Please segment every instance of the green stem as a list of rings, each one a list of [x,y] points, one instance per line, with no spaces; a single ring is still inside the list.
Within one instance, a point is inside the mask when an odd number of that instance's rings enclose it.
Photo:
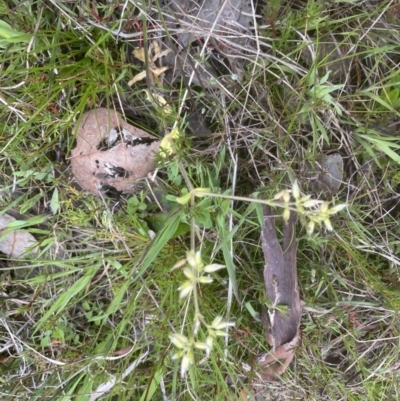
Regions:
[[[195,251],[195,220],[193,215],[193,211],[195,203],[194,200],[195,196],[195,192],[194,188],[186,171],[182,163],[180,161],[179,163],[179,169],[185,181],[187,187],[190,193],[192,194],[191,199],[191,221],[190,228],[191,226],[190,237],[191,249],[194,253]]]

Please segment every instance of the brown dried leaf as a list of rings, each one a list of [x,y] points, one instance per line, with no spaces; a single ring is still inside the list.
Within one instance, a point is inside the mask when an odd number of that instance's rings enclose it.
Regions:
[[[144,48],[140,48],[138,49],[134,49],[133,52],[134,57],[136,57],[136,58],[144,63],[145,61],[145,55]]]
[[[100,191],[105,192],[109,190],[121,193],[134,193],[137,189],[137,180],[147,177],[155,168],[155,153],[159,151],[160,141],[148,133],[127,123],[114,111],[103,108],[99,108],[84,114],[80,122],[75,128],[77,132],[77,144],[71,153],[71,166],[74,177],[82,188],[99,197]]]
[[[314,190],[319,192],[320,191],[328,192],[331,197],[336,194],[339,190],[343,179],[343,159],[341,155],[336,153],[330,155],[326,155],[322,157],[319,163],[316,163],[316,169],[319,173],[315,186]]]
[[[166,66],[162,67],[157,67],[155,63],[157,60],[163,58],[171,52],[171,49],[167,49],[162,51],[157,41],[151,41],[148,51],[148,62],[149,64],[148,69],[150,73],[149,77],[152,82],[156,81],[159,86],[162,84],[159,80],[159,76],[165,72],[169,67]],[[133,50],[133,55],[139,60],[144,63],[146,62],[145,51],[146,50],[143,48]],[[135,77],[128,82],[129,87],[130,86],[139,81],[144,79],[147,74],[147,70],[144,70],[136,75]]]
[[[10,234],[3,239],[0,243],[0,252],[1,252],[12,258],[18,258],[23,257],[27,250],[36,244],[36,239],[29,233],[23,230],[16,230]],[[6,228],[7,224],[15,220],[15,218],[9,215],[5,214],[0,216],[0,235],[2,235],[2,231]]]
[[[128,82],[128,86],[132,86],[133,84],[142,80],[146,77],[147,72],[146,71],[142,71],[136,75]]]
[[[263,322],[265,329],[265,338],[272,348],[271,353],[259,360],[259,364],[264,367],[264,377],[270,378],[283,373],[293,358],[294,354],[294,348],[298,340],[298,333],[301,314],[301,307],[298,287],[296,261],[296,251],[295,226],[297,219],[297,214],[291,211],[288,222],[284,224],[284,231],[283,250],[280,245],[276,233],[274,220],[270,207],[266,207],[264,215],[264,227],[262,231],[262,247],[266,262],[264,270],[264,276],[267,297],[273,307],[267,314],[263,312]],[[287,312],[278,311],[279,307],[287,307]],[[276,360],[283,360],[282,364]]]
[[[293,359],[295,354],[295,350],[299,340],[298,332],[295,337],[289,342],[280,346],[276,350],[262,355],[257,358],[257,363],[261,370],[259,373],[260,377],[264,380],[276,380],[281,375],[285,372],[288,367]]]
[[[128,86],[130,86],[139,81],[144,79],[146,77],[147,73],[146,71],[142,71],[142,72],[136,75],[128,82]],[[159,68],[151,68],[150,71],[154,76],[155,77],[157,77],[163,73],[169,68],[167,67],[161,67]]]
[[[198,39],[199,31],[203,30],[206,36],[212,28],[214,33],[231,37],[233,41],[242,42],[246,41],[244,33],[251,29],[254,22],[252,4],[250,0],[229,0],[221,2],[218,0],[203,0],[200,7],[195,0],[172,0],[171,5],[176,11],[177,15],[181,15],[183,20],[189,24],[196,33],[184,33],[180,35],[179,40],[184,48],[187,48],[190,43]]]
[[[292,211],[288,221],[284,226],[284,238],[283,251],[279,243],[276,233],[274,219],[268,206],[264,215],[264,227],[262,233],[262,246],[266,262],[264,270],[264,277],[267,296],[273,306],[286,306],[288,309],[286,316],[281,312],[275,309],[270,315],[271,330],[270,335],[270,345],[275,349],[289,342],[296,336],[300,319],[301,310],[297,279],[296,258],[296,241],[294,237],[294,227],[298,216]]]

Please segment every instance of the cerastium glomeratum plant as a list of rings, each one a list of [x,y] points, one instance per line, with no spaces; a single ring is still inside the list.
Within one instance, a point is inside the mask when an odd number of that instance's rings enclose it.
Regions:
[[[189,368],[195,362],[195,349],[206,351],[205,352],[208,357],[212,349],[214,340],[219,336],[227,336],[227,328],[234,325],[234,323],[223,321],[223,317],[217,316],[210,325],[205,320],[200,311],[198,288],[201,284],[207,284],[212,282],[213,280],[210,274],[225,267],[224,265],[216,264],[210,264],[205,266],[202,260],[200,252],[188,251],[186,258],[176,263],[173,269],[179,268],[183,268],[183,272],[187,279],[179,288],[181,298],[191,297],[194,307],[195,312],[190,334],[186,335],[177,333],[170,334],[171,341],[177,349],[177,352],[173,355],[173,359],[181,359],[181,377],[184,378]],[[205,342],[197,341],[199,330],[202,325],[207,329],[208,334]]]

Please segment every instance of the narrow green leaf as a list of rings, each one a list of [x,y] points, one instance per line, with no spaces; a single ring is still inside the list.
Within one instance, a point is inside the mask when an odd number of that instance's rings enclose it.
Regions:
[[[65,289],[65,290],[55,301],[50,308],[42,317],[38,322],[34,332],[36,332],[52,315],[56,315],[62,312],[67,306],[71,306],[69,302],[80,294],[89,284],[98,270],[102,263],[98,263],[97,265],[91,268],[80,278],[70,287]],[[78,302],[78,299],[73,300]]]
[[[385,107],[385,109],[386,109],[393,112],[394,113],[396,113],[396,110],[388,103],[376,94],[372,93],[368,90],[364,91],[361,91],[361,94],[362,93],[374,100],[378,103]]]
[[[327,82],[328,79],[331,72],[332,71],[327,71],[325,75],[321,78],[320,83],[320,85],[322,85]]]
[[[400,155],[392,150],[390,146],[384,142],[382,141],[376,141],[375,144],[378,148],[393,160],[397,162],[398,163],[400,163]]]
[[[246,301],[248,302],[245,302],[245,306],[248,311],[250,314],[256,321],[261,322],[260,316],[258,312],[254,310],[253,306],[251,305],[250,301]]]
[[[233,291],[238,302],[240,303],[240,299],[238,289],[236,277],[236,269],[233,260],[231,252],[229,247],[226,243],[222,245],[222,250],[224,257],[224,259],[230,280],[232,285]]]
[[[163,373],[161,369],[160,369],[155,372],[155,373],[146,389],[146,390],[142,395],[140,399],[140,401],[150,401],[158,388],[160,382],[163,375]]]
[[[364,140],[362,136],[356,133],[354,133],[357,140],[364,148],[373,159],[376,159],[376,154],[368,142],[369,141]],[[377,159],[377,163],[380,168],[380,166],[379,159],[378,161]]]
[[[391,105],[394,105],[397,100],[398,100],[399,96],[399,88],[398,90],[397,88],[390,91],[386,92],[383,93],[384,97],[383,95],[384,100],[385,98],[388,99]]]
[[[121,288],[117,291],[112,301],[104,314],[99,317],[103,320],[116,311],[121,308],[121,304],[124,296],[130,285],[129,281],[125,281],[125,282]],[[96,319],[91,319],[91,321],[98,320]]]
[[[38,203],[43,196],[43,192],[41,190],[40,193],[29,199],[22,204],[20,208],[20,213],[23,214],[25,213],[34,206]]]
[[[325,129],[325,128],[317,116],[315,118],[316,127],[317,125],[318,129],[322,135],[324,139],[327,143],[329,146],[330,144],[329,137]]]
[[[375,137],[371,135],[361,134],[357,134],[358,139],[362,138],[363,139],[374,145],[392,159],[398,163],[400,163],[400,155],[392,149],[400,149],[400,144],[393,141],[399,139],[395,138],[391,138]]]
[[[56,187],[52,195],[52,198],[50,203],[50,207],[53,214],[54,215],[56,214],[59,208],[59,195],[58,190]]]
[[[169,216],[160,232],[156,234],[155,238],[152,240],[145,250],[136,266],[139,270],[134,269],[132,273],[135,275],[134,281],[138,280],[155,259],[165,245],[174,235],[176,231],[181,220],[180,215],[180,208],[178,209],[174,209],[170,212]]]
[[[31,39],[32,35],[27,34],[16,31],[12,28],[9,24],[2,20],[0,20],[0,36],[3,47],[5,43],[7,45],[11,43],[27,42]]]
[[[260,227],[263,227],[264,223],[264,219],[263,206],[259,204],[255,204],[255,209],[257,217]]]
[[[45,215],[39,215],[31,218],[27,220],[16,220],[9,223],[7,225],[8,228],[19,228],[31,226],[43,223],[49,217]]]
[[[82,385],[79,389],[77,394],[76,392],[74,395],[75,401],[89,401],[91,397],[90,394],[92,393],[93,389],[92,390],[93,385],[93,381],[92,377],[89,376],[91,375],[87,375]]]

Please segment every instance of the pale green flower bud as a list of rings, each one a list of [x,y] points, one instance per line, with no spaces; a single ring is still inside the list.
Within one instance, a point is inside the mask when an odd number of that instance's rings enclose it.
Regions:
[[[313,233],[315,226],[315,222],[313,221],[309,221],[307,224],[306,231],[307,229],[307,234],[310,235]]]
[[[217,316],[217,318],[216,316],[211,324],[211,327],[215,328],[217,326],[222,322],[223,318],[221,316]]]
[[[289,191],[285,190],[283,191],[282,192],[283,196],[283,200],[285,203],[289,203],[290,201],[290,195]]]
[[[279,193],[275,195],[273,199],[275,200],[279,200],[279,199],[283,198],[284,194],[284,191],[280,191]]]
[[[199,314],[195,316],[194,327],[194,335],[197,335],[199,329],[201,325],[201,318],[203,318],[204,317],[200,314]]]
[[[172,268],[171,270],[174,270],[179,268],[185,265],[187,261],[185,260],[187,259],[183,259],[179,261],[175,263],[175,264]]]
[[[213,282],[213,278],[211,276],[208,275],[200,277],[198,281],[203,284],[208,284]]]
[[[197,276],[194,274],[192,269],[186,268],[184,269],[183,270],[183,274],[191,281],[195,281],[197,280]]]
[[[211,325],[212,328],[216,330],[219,330],[224,329],[231,326],[233,326],[236,324],[233,322],[228,322],[221,320],[224,319],[220,316],[217,316],[213,321]]]
[[[190,294],[193,289],[193,285],[194,285],[192,281],[185,281],[178,289],[180,292],[180,298],[184,298]]]
[[[204,270],[206,273],[210,273],[218,271],[218,270],[226,268],[226,266],[225,265],[217,264],[211,264],[206,266],[205,266]]]
[[[190,365],[194,362],[194,357],[192,352],[190,351],[186,354],[188,355],[183,356],[181,362],[181,378],[184,378]]]
[[[213,346],[213,338],[212,336],[208,336],[206,340],[206,342],[208,346],[210,351],[212,350]]]
[[[206,352],[207,356],[209,355],[211,350],[208,344],[203,342],[195,342],[194,345],[194,347],[198,349],[203,350]]]
[[[195,254],[195,261],[197,269],[200,273],[202,271],[203,267],[204,266],[201,258],[201,254],[200,251],[197,251]]]
[[[337,205],[329,209],[328,214],[329,212],[329,216],[330,215],[334,214],[346,208],[348,206],[345,204],[339,204],[341,205]]]
[[[178,349],[182,349],[188,346],[189,341],[187,337],[181,334],[177,333],[172,333],[174,334],[170,334],[169,337],[171,341]]]
[[[305,202],[311,198],[311,195],[307,195],[302,197],[301,198],[299,201],[300,203],[304,203]]]
[[[307,208],[311,208],[316,206],[324,202],[321,201],[312,199],[308,199],[310,200],[306,200],[303,204],[302,203],[303,207]]]
[[[283,214],[283,219],[286,223],[289,220],[290,216],[290,209],[286,209],[288,208],[284,209]]]
[[[326,213],[328,211],[329,203],[325,201],[323,202],[322,202],[320,210],[321,213]]]
[[[196,261],[196,259],[194,253],[195,252],[189,251],[187,253],[187,262],[192,268],[197,270]]]
[[[333,229],[332,225],[329,219],[327,217],[325,220],[324,218],[324,222],[323,220],[325,226],[328,231],[332,231]]]
[[[300,197],[300,190],[298,185],[297,180],[295,180],[292,187],[292,192],[293,196],[297,201]]]

